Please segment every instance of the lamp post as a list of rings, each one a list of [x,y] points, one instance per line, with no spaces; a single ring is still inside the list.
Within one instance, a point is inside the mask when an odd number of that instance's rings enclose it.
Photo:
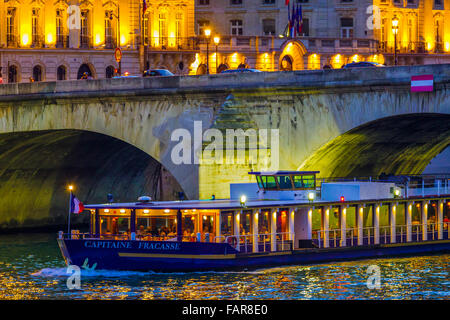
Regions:
[[[70,238],[70,217],[72,210],[72,206],[73,190],[73,185],[69,185],[68,188],[70,192],[69,205],[68,223],[68,228],[69,240]]]
[[[394,36],[394,64],[395,66],[398,64],[397,51],[397,37],[399,26],[398,28],[399,21],[395,14],[392,20],[392,29]]]
[[[220,38],[219,36],[215,36],[213,40],[216,46],[216,50],[215,54],[216,52],[215,58],[216,62],[215,60],[216,66],[216,75],[218,72],[218,61],[217,63],[218,57],[218,46],[220,42]]]
[[[207,45],[207,74],[209,74],[209,43],[210,39],[211,31],[210,29],[207,29],[203,32],[205,32],[205,35],[207,39],[206,45]]]
[[[117,9],[117,15],[113,13],[110,14],[110,20],[114,19],[113,18],[113,17],[117,18],[117,33],[116,48],[120,48],[121,47],[120,32],[120,8],[118,4]],[[121,75],[121,59],[118,63],[119,65],[118,70],[118,74]]]

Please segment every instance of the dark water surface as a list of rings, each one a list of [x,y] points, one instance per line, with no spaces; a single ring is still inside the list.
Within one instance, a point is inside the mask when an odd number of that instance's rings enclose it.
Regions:
[[[56,243],[56,234],[52,233],[0,235],[0,299],[433,299],[448,300],[450,296],[449,262],[450,254],[407,258],[378,259],[307,266],[293,266],[259,270],[252,272],[223,272],[177,273],[167,274],[144,272],[104,271],[106,270],[81,271],[81,290],[67,288],[68,273]],[[381,273],[381,289],[368,289],[367,284],[368,275],[367,270],[370,265],[378,266]]]

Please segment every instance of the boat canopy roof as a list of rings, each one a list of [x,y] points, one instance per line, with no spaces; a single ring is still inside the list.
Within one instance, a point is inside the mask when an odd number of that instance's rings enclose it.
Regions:
[[[162,210],[166,209],[177,210],[190,210],[194,209],[201,210],[224,210],[249,209],[256,208],[279,207],[297,206],[303,204],[307,205],[309,201],[289,200],[250,200],[246,202],[244,207],[241,205],[240,200],[226,199],[227,200],[195,200],[173,201],[136,202],[122,203],[90,204],[84,205],[85,209],[158,209]]]
[[[312,175],[320,173],[320,171],[263,171],[259,172],[248,172],[248,174],[253,175],[262,175],[266,176],[269,175],[274,176],[274,175],[278,176],[289,175]]]

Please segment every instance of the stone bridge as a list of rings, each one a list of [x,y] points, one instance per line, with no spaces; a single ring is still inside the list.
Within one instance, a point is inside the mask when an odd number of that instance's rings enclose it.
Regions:
[[[421,173],[430,161],[450,144],[450,65],[421,66],[239,74],[179,77],[88,80],[13,84],[0,85],[0,228],[64,223],[66,215],[67,195],[64,190],[66,183],[74,183],[77,187],[76,196],[85,202],[106,201],[106,194],[112,192],[118,200],[134,200],[137,196],[151,192],[167,199],[176,197],[174,191],[183,191],[188,198],[228,197],[229,182],[250,182],[247,172],[252,169],[261,169],[261,163],[227,164],[175,164],[171,156],[174,148],[180,142],[170,139],[175,129],[185,128],[194,137],[194,121],[201,121],[203,129],[214,128],[221,130],[236,128],[249,129],[279,129],[279,169],[312,169],[321,171],[321,176],[352,176],[388,174]],[[434,74],[434,92],[410,93],[410,77],[422,74]]]

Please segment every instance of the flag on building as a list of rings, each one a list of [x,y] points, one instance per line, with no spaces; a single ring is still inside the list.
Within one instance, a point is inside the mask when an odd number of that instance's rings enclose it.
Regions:
[[[83,203],[72,194],[71,196],[70,213],[74,213],[77,214],[81,213],[84,209],[84,207]]]
[[[298,11],[298,34],[300,35],[302,33],[303,29],[303,24],[302,11],[302,7],[300,4]]]
[[[290,1],[291,0],[285,0],[285,5],[288,6]]]
[[[143,13],[144,15],[147,9],[147,5],[146,0],[143,0]]]

